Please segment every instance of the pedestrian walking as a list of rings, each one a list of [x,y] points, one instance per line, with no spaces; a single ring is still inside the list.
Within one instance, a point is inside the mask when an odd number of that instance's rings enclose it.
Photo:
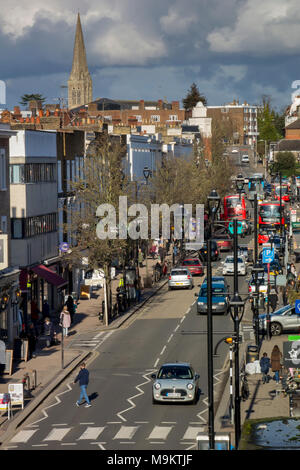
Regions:
[[[54,344],[54,326],[49,317],[48,316],[45,320],[44,325],[44,338],[46,339],[46,343],[47,347],[49,347]]]
[[[75,312],[75,308],[74,301],[72,296],[68,296],[68,298],[66,304],[68,311],[70,315],[71,323],[73,323],[74,319]]]
[[[273,314],[276,309],[278,301],[278,296],[275,290],[276,289],[272,289],[269,295],[269,303],[272,309],[272,312]]]
[[[63,332],[63,336],[68,336],[68,331],[71,325],[71,316],[69,311],[67,305],[65,305],[60,315],[60,325],[62,326]]]
[[[139,303],[141,299],[141,280],[140,275],[139,277],[135,279],[135,284],[136,298],[136,302]]]
[[[268,357],[266,352],[264,352],[262,357],[260,360],[260,366],[262,374],[262,380],[263,384],[268,383],[269,380],[268,375],[269,370],[271,366],[270,358]]]
[[[80,396],[78,401],[76,401],[76,406],[79,407],[81,403],[83,398],[85,399],[86,403],[85,407],[87,408],[91,406],[89,398],[87,394],[87,387],[89,383],[89,372],[86,368],[86,364],[82,363],[80,367],[80,370],[77,376],[74,381],[74,384],[79,381],[80,391]]]
[[[144,259],[143,253],[141,249],[139,249],[138,255],[138,259],[139,267],[143,267],[143,263]]]
[[[275,373],[274,378],[277,384],[279,384],[280,376],[279,378],[279,373],[281,369],[281,362],[282,354],[277,344],[273,348],[271,355],[271,367],[273,372]]]
[[[30,323],[29,325],[28,334],[27,332],[28,343],[29,359],[34,358],[36,357],[35,353],[36,349],[36,344],[37,340],[36,333],[33,323]]]
[[[43,301],[42,312],[43,319],[44,321],[46,317],[49,317],[50,313],[50,308],[47,300],[46,299]]]

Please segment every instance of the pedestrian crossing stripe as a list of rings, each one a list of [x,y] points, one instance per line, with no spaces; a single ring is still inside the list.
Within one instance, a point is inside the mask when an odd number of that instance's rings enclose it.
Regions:
[[[105,430],[109,429],[108,426],[87,426],[83,432],[73,441],[91,441],[91,443],[95,443],[100,435],[104,434]],[[31,446],[43,446],[45,442],[63,441],[71,430],[77,429],[71,427],[59,428],[55,427],[47,434],[46,438],[40,439],[40,444],[36,443]],[[155,441],[158,443],[162,443],[166,441],[175,426],[159,426],[155,425],[149,435],[144,438],[148,441]],[[144,430],[146,426],[125,426],[123,424],[111,439],[116,440],[120,442],[125,440],[130,441],[136,436],[138,430]],[[42,430],[34,428],[36,429],[24,430],[20,431],[11,439],[10,443],[15,444],[27,444],[32,437],[36,439],[38,431]],[[198,433],[203,431],[203,425],[197,426],[188,426],[185,431],[180,441],[191,441],[195,440]]]

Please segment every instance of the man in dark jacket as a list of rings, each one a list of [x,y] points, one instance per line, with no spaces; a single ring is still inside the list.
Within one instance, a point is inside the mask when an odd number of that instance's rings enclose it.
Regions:
[[[263,384],[268,383],[268,373],[271,365],[270,360],[267,355],[267,353],[263,353],[263,357],[260,360],[260,366],[262,374],[262,380]]]
[[[85,367],[85,363],[82,363],[80,367],[80,371],[74,381],[74,385],[78,380],[79,382],[80,389],[81,391],[80,396],[78,401],[76,402],[76,406],[79,407],[83,398],[85,399],[86,403],[85,407],[87,408],[91,406],[89,398],[86,391],[89,381],[89,372]]]

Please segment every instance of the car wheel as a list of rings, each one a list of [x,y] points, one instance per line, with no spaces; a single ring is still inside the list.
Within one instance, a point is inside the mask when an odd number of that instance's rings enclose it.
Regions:
[[[152,394],[152,404],[155,405],[159,403],[154,399],[153,395]]]
[[[171,291],[172,289],[172,287],[168,286],[168,290]]]
[[[271,335],[273,336],[277,336],[281,335],[282,331],[282,326],[277,322],[273,322],[275,323],[271,323],[270,327]]]

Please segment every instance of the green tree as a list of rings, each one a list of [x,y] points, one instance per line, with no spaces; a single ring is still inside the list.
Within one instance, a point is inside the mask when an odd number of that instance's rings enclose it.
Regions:
[[[258,121],[258,125],[259,139],[266,141],[268,144],[275,141],[279,140],[282,136],[278,129],[280,121],[275,112],[271,106],[271,98],[265,94],[262,98],[261,110],[260,110],[257,121]]]
[[[183,100],[183,105],[185,110],[190,110],[194,107],[195,107],[197,103],[201,101],[205,106],[207,105],[207,101],[205,96],[199,92],[199,90],[196,84],[194,83],[193,82],[188,91],[186,96]]]
[[[20,104],[25,107],[29,105],[30,101],[41,101],[43,104],[45,101],[47,99],[40,94],[24,94],[21,98]]]

